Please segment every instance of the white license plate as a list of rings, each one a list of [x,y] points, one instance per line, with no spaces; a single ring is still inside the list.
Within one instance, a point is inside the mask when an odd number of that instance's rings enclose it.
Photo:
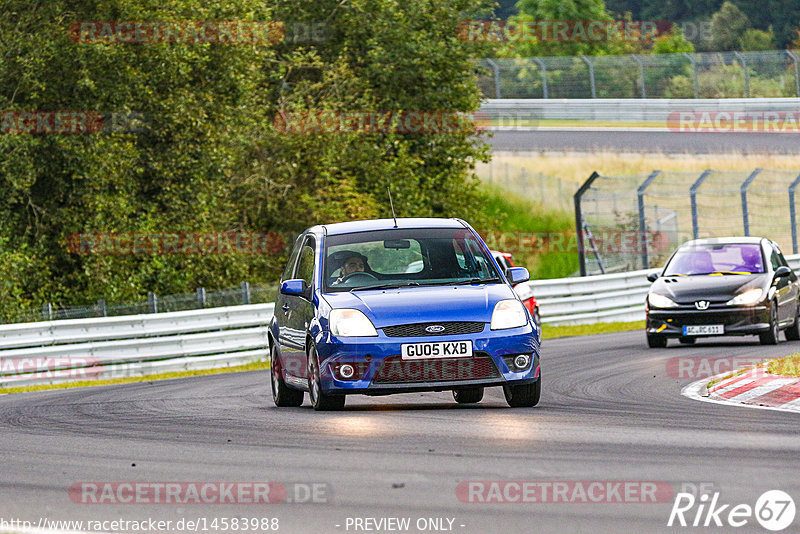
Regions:
[[[713,335],[724,334],[724,325],[696,325],[692,326],[683,326],[683,335]]]
[[[437,358],[460,357],[470,357],[473,353],[472,341],[452,341],[450,342],[439,342],[408,344],[401,344],[401,357],[405,360]]]

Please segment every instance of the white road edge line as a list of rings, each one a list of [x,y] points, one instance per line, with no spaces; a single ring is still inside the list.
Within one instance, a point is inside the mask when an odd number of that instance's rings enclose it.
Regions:
[[[706,402],[747,408],[751,408],[794,413],[800,413],[800,404],[796,407],[786,407],[788,403],[778,407],[761,406],[711,398],[701,394],[706,392],[706,385],[709,381],[725,375],[723,374],[712,377],[699,380],[689,384],[681,389],[681,395],[691,399]]]

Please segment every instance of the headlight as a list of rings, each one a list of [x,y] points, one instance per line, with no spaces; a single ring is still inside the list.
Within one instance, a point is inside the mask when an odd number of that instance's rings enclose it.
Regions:
[[[648,301],[650,306],[656,308],[669,308],[679,306],[673,300],[663,295],[656,293],[650,293],[648,296]]]
[[[338,337],[377,337],[376,329],[369,319],[360,311],[354,309],[333,309],[330,315],[330,329],[332,334]]]
[[[760,288],[751,288],[739,294],[733,298],[726,302],[727,305],[752,305],[760,301],[763,295],[763,290]]]
[[[527,324],[527,316],[523,304],[519,301],[515,299],[500,300],[495,306],[493,312],[490,326],[491,330],[508,329],[523,326]]]

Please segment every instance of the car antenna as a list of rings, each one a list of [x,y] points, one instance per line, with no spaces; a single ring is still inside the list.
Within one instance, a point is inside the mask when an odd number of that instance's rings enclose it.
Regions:
[[[398,226],[393,204],[390,187],[387,186],[387,190],[390,202],[390,205],[394,221],[394,228],[398,228]]]

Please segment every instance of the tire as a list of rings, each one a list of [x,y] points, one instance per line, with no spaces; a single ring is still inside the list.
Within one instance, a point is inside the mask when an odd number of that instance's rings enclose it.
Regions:
[[[785,330],[785,335],[787,340],[800,340],[800,306],[799,306],[795,315],[795,320],[793,325],[789,327]]]
[[[697,338],[693,337],[680,337],[678,341],[682,344],[686,344],[688,345],[695,344],[697,340]]]
[[[759,334],[759,340],[761,345],[777,345],[779,340],[777,339],[779,334],[777,316],[777,303],[773,301],[770,310],[770,324],[769,322],[770,329],[766,332]]]
[[[513,408],[520,407],[531,407],[535,406],[539,403],[541,392],[541,383],[542,379],[540,374],[539,378],[535,383],[513,386],[503,386],[504,396],[509,406]]]
[[[293,389],[287,386],[283,378],[280,364],[278,356],[278,351],[274,341],[271,343],[270,358],[270,367],[272,395],[274,404],[278,407],[297,407],[302,405],[304,398],[304,392],[302,391]]]
[[[647,334],[647,342],[649,348],[667,348],[667,337],[658,335]]]
[[[317,411],[325,411],[338,410],[343,408],[345,403],[345,395],[327,395],[322,391],[321,386],[319,363],[316,351],[313,345],[310,345],[308,353],[309,397],[313,408]]]
[[[484,395],[484,387],[471,387],[469,388],[465,388],[453,390],[453,396],[455,401],[460,404],[468,404],[477,403],[481,401]]]

